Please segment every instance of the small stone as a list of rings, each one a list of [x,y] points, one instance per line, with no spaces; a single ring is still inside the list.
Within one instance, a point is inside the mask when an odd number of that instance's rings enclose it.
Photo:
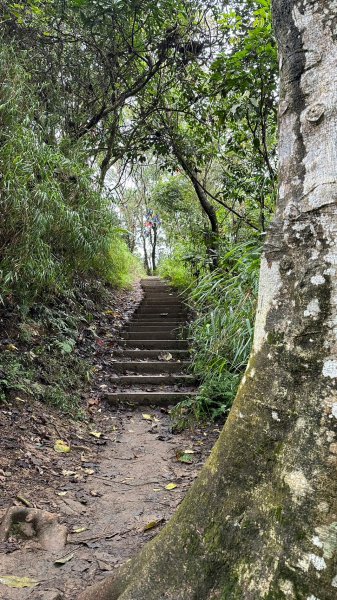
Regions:
[[[59,590],[53,589],[55,590],[43,590],[37,598],[37,600],[64,600],[64,595]]]
[[[98,561],[98,565],[101,571],[111,571],[113,567],[109,564],[105,562],[101,561]]]

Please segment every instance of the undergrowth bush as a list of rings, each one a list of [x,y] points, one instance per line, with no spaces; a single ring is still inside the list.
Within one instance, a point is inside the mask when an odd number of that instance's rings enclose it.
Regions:
[[[180,244],[175,244],[173,253],[160,259],[158,267],[158,274],[163,278],[169,280],[174,287],[181,290],[185,290],[192,285],[195,280],[196,272],[205,271],[205,257],[197,255],[195,251],[192,247],[189,248],[187,244],[182,243]]]
[[[234,398],[249,357],[252,341],[258,285],[258,277],[261,247],[259,243],[247,242],[236,245],[220,259],[219,269],[205,275],[187,289],[189,305],[195,316],[189,327],[192,355],[192,370],[201,382],[197,398],[192,401],[187,401],[184,406],[193,410],[197,418],[209,413],[214,417],[220,416],[228,411]]]
[[[110,271],[107,278],[110,284],[117,287],[130,288],[132,284],[137,278],[145,276],[145,271],[140,258],[131,253],[125,241],[116,237],[111,245],[109,253],[110,261],[109,260],[110,267]]]
[[[186,289],[187,286],[191,284],[193,278],[188,267],[181,259],[174,256],[170,256],[162,259],[159,264],[158,270],[158,274],[164,279],[168,279],[175,288],[182,289]]]

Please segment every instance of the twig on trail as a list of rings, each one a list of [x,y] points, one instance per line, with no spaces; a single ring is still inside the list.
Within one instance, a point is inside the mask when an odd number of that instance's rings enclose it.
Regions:
[[[156,506],[159,505],[170,508],[172,505],[169,503],[165,503],[161,502],[156,499],[156,503],[155,501]],[[153,500],[151,499],[146,499],[146,498],[141,501],[146,502],[153,503]]]
[[[63,437],[58,428],[53,421],[55,420],[52,418],[50,418],[51,424],[52,426],[55,430],[59,438],[62,439],[62,437]]]
[[[108,481],[100,476],[94,475],[91,477],[98,479],[102,481],[107,485],[121,484],[123,485],[135,487],[154,484],[160,485],[163,482],[153,481],[149,481],[137,483],[130,483],[120,480],[114,480]]]
[[[16,499],[23,503],[25,505],[30,508],[33,506],[32,503],[21,495],[19,494],[17,494]]]
[[[57,579],[55,578],[52,579],[46,579],[38,580],[38,585],[40,585],[42,583],[46,583],[48,581],[49,584],[53,579]],[[34,589],[29,592],[28,590],[28,593],[26,597],[27,598],[34,596],[32,595],[36,593],[36,589],[34,586]]]
[[[112,457],[114,461],[115,460],[122,460],[126,461],[135,460],[139,458],[138,456],[134,457]]]
[[[76,450],[83,451],[93,452],[93,449],[86,446],[78,445],[72,445],[71,448],[72,450]]]
[[[74,513],[78,515],[79,513],[79,511],[76,511],[71,505],[66,498],[63,497],[59,499],[66,504]]]
[[[118,535],[123,535],[130,532],[134,530],[134,527],[124,531],[111,532],[103,533],[98,535],[80,539],[81,540],[72,541],[68,541],[68,544],[79,544],[98,540],[103,539],[112,539],[112,538],[117,536]]]

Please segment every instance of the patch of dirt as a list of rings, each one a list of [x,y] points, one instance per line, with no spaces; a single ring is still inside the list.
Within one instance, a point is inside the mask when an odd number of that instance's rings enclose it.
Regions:
[[[0,579],[5,576],[28,577],[38,582],[37,587],[13,588],[0,582],[0,597],[4,600],[74,600],[78,592],[94,581],[105,577],[137,551],[143,544],[157,534],[179,505],[209,453],[219,433],[219,428],[212,423],[176,434],[172,434],[170,417],[168,411],[145,407],[135,410],[124,408],[115,409],[106,405],[103,399],[108,379],[113,371],[112,348],[119,330],[141,298],[140,288],[119,298],[119,307],[109,305],[95,315],[95,320],[91,327],[94,334],[82,332],[78,347],[83,356],[92,356],[96,374],[90,388],[83,396],[86,417],[84,421],[73,421],[38,401],[16,396],[0,409],[0,518],[4,517],[9,506],[19,506],[40,509],[59,516],[59,523],[66,525],[68,532],[67,544],[62,552],[50,552],[42,549],[37,538],[13,528],[7,540],[0,543]],[[57,452],[55,444],[61,439],[68,452]]]

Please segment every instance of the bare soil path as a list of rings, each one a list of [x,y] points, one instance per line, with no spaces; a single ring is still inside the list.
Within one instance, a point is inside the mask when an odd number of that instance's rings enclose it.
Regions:
[[[0,499],[0,519],[11,505],[36,507],[59,515],[59,521],[68,527],[68,539],[65,548],[55,553],[42,550],[36,537],[24,537],[21,530],[14,529],[8,540],[0,543],[0,599],[5,600],[75,600],[77,593],[87,585],[109,574],[132,555],[148,540],[158,533],[180,503],[207,456],[220,430],[211,423],[174,435],[168,409],[146,404],[146,397],[142,398],[142,406],[134,408],[113,404],[106,401],[110,394],[126,393],[125,383],[116,392],[116,362],[130,362],[127,355],[119,356],[122,342],[116,342],[116,333],[111,337],[112,324],[106,316],[97,324],[100,342],[95,351],[96,377],[84,400],[87,407],[87,420],[83,422],[65,420],[54,410],[48,410],[40,403],[15,398],[1,410],[0,432],[1,458],[0,481],[2,488]],[[29,577],[39,583],[34,587],[16,588],[2,582],[4,576]],[[70,448],[70,452],[58,453],[53,446],[61,438]],[[137,305],[142,295],[140,289],[133,291],[133,306]],[[122,311],[132,313],[129,296]],[[148,393],[142,384],[136,383],[136,389],[143,394]],[[163,360],[163,365],[177,363],[177,360]],[[176,382],[172,385],[185,385],[186,381]],[[170,373],[170,367],[164,367],[164,373]],[[136,362],[148,361],[139,357]],[[166,394],[167,387],[159,389]]]

